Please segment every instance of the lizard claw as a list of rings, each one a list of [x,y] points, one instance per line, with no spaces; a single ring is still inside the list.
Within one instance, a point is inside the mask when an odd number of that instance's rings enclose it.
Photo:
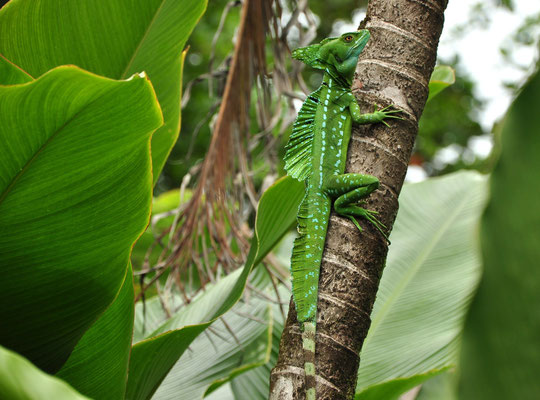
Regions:
[[[385,118],[389,118],[401,120],[405,120],[406,119],[400,116],[392,115],[388,115],[386,116],[385,117]]]
[[[387,229],[386,225],[377,219],[374,215],[378,214],[378,212],[369,210],[366,210],[367,212],[365,217],[382,235],[388,243],[389,244],[391,244],[388,238],[388,236],[384,231],[384,229]]]
[[[379,213],[376,211],[366,209],[356,206],[354,215],[352,214],[342,214],[350,219],[361,233],[363,231],[361,227],[355,217],[356,216],[360,216],[364,218],[369,222],[379,231],[389,244],[390,242],[387,235],[384,230],[388,227],[380,221],[376,216]]]
[[[396,109],[392,109],[388,111],[385,111],[385,114],[389,114],[400,113],[402,112],[402,110]],[[382,111],[386,110],[388,107],[384,108],[386,109],[380,110]]]
[[[349,218],[357,228],[359,231],[360,232],[364,231],[363,230],[354,216],[348,216]]]
[[[394,114],[402,113],[402,110],[396,109],[395,109],[393,105],[389,105],[381,109],[378,109],[378,107],[375,103],[374,108],[374,113],[378,114],[382,117],[380,122],[381,122],[388,127],[390,127],[388,123],[383,120],[388,118],[388,119],[392,118],[393,119],[404,120],[403,116],[395,115]]]

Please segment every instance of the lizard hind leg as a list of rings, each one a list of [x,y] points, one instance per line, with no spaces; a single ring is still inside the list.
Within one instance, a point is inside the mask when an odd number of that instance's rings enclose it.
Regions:
[[[376,218],[377,212],[360,207],[357,203],[360,202],[380,186],[377,178],[369,175],[357,174],[350,173],[331,176],[327,181],[325,188],[328,194],[334,198],[337,198],[334,203],[334,209],[338,214],[350,219],[360,231],[363,231],[355,217],[363,218],[372,223],[379,232],[387,239],[387,235],[383,230],[387,227]]]

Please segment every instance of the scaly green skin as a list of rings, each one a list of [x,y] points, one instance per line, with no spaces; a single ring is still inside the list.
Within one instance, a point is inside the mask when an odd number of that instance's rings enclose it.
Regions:
[[[285,157],[285,168],[289,175],[306,183],[306,192],[297,214],[299,237],[295,240],[291,262],[294,300],[303,340],[306,400],[315,400],[315,340],[319,273],[332,201],[336,213],[351,219],[360,230],[356,217],[366,218],[382,232],[381,225],[374,216],[374,212],[359,207],[356,203],[378,188],[380,182],[373,176],[358,174],[344,174],[348,146],[351,134],[351,121],[360,124],[384,122],[384,118],[400,118],[392,114],[400,111],[385,109],[362,115],[350,88],[352,79],[359,55],[370,37],[367,29],[345,34],[338,38],[325,39],[320,43],[295,50],[292,56],[311,66],[325,71],[321,86],[306,99],[299,113],[289,140]]]

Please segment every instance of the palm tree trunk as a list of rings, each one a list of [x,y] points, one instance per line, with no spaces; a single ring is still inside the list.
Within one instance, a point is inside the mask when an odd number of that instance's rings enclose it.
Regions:
[[[365,208],[378,211],[382,221],[390,230],[398,210],[398,197],[404,180],[422,112],[428,95],[428,82],[435,64],[438,43],[442,28],[447,0],[370,0],[366,17],[360,27],[370,29],[371,39],[359,59],[353,91],[358,100],[363,112],[372,112],[375,103],[381,106],[392,104],[403,111],[404,121],[392,120],[389,129],[382,124],[354,127],[349,148],[346,171],[374,175],[381,181],[381,188],[371,195]],[[351,399],[354,395],[360,358],[359,354],[371,323],[370,315],[384,266],[388,248],[386,241],[370,223],[361,223],[364,229],[360,234],[351,222],[332,214],[330,220],[320,276],[316,350],[316,364],[318,400],[329,399],[336,400]],[[304,399],[304,376],[301,337],[292,301],[281,340],[278,362],[271,375],[270,400]]]

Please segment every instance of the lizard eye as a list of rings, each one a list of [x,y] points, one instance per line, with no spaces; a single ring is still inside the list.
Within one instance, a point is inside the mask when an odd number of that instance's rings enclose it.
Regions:
[[[352,35],[348,35],[343,38],[345,42],[349,43],[353,41],[353,39],[354,39]]]

